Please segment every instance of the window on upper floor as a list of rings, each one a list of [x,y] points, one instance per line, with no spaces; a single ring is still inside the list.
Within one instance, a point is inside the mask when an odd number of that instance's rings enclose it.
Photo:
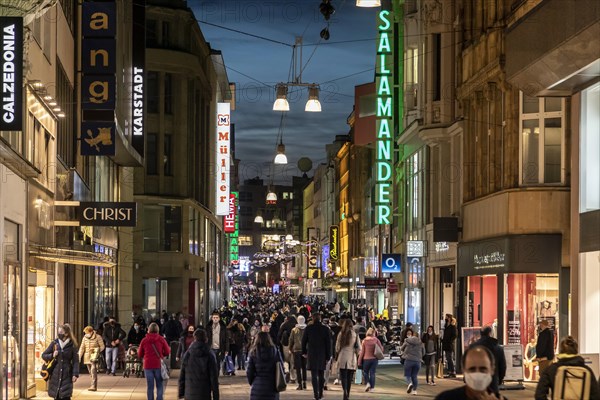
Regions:
[[[158,23],[156,20],[148,19],[146,21],[146,46],[149,47],[157,47],[158,45]]]
[[[159,113],[159,102],[160,98],[159,91],[159,76],[158,72],[154,71],[149,71],[147,75],[147,101],[146,101],[148,113]]]
[[[145,205],[143,208],[143,246],[145,252],[177,252],[181,251],[181,241],[182,219],[180,206],[166,205]]]
[[[530,97],[520,92],[520,185],[560,184],[564,182],[565,176],[564,166],[565,162],[564,146],[565,136],[565,117],[564,113],[565,105],[565,99],[557,97]]]
[[[582,213],[600,209],[600,158],[598,154],[600,147],[600,83],[597,83],[586,89],[581,92],[580,151],[580,212]]]
[[[173,164],[172,160],[173,156],[173,147],[172,138],[173,136],[169,134],[164,134],[164,147],[163,162],[164,176],[173,176]]]
[[[173,110],[173,75],[169,73],[165,73],[164,78],[164,110],[165,114],[172,114]]]
[[[158,175],[158,163],[157,165],[158,150],[157,135],[154,133],[148,133],[146,136],[146,155],[145,159],[146,165],[146,175]]]
[[[163,21],[162,24],[162,28],[161,43],[162,47],[168,47],[170,46],[171,36],[171,30],[170,23],[167,21]]]

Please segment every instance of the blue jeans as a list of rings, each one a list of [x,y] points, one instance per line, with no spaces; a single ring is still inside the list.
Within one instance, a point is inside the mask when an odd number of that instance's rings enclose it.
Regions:
[[[109,372],[114,373],[116,372],[116,368],[118,355],[118,347],[106,347],[105,351],[107,370]]]
[[[376,370],[378,363],[378,359],[366,359],[362,362],[364,379],[368,385],[369,384],[370,388],[375,388]]]
[[[413,390],[416,390],[418,385],[418,375],[421,365],[420,361],[409,360],[405,360],[404,368],[405,374],[406,379],[408,384],[412,383],[413,387]]]
[[[160,368],[156,369],[146,369],[144,370],[147,383],[147,400],[154,400],[154,386],[156,382],[157,395],[156,400],[163,400],[163,380],[161,374],[161,369]]]

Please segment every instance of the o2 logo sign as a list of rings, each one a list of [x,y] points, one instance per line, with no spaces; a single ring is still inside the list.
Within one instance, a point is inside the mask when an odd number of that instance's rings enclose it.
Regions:
[[[401,273],[402,270],[401,267],[402,254],[383,254],[381,262],[381,273],[389,273],[391,274],[396,273]]]

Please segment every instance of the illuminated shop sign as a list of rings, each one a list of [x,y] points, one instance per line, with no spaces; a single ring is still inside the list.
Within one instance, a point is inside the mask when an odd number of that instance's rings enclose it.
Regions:
[[[230,103],[217,103],[216,150],[216,169],[215,173],[216,181],[216,215],[224,216],[229,214],[230,176],[230,132],[231,128],[230,117]]]
[[[237,205],[237,192],[231,192],[229,200],[229,214],[223,217],[223,225],[225,233],[234,233],[236,230]]]
[[[136,226],[137,210],[135,202],[80,202],[79,207],[79,222],[81,226],[111,226],[132,227]]]
[[[376,126],[377,133],[376,150],[376,214],[377,224],[391,224],[392,182],[393,140],[393,117],[392,74],[391,70],[392,50],[390,39],[391,24],[390,19],[390,11],[382,10],[379,14],[379,36],[377,52],[377,104],[376,115],[377,119]]]
[[[1,115],[0,122],[0,130],[7,130],[22,131],[22,117],[23,55],[23,19],[19,17],[0,17],[0,33],[2,36],[0,62],[2,70],[0,77],[0,111]]]
[[[329,242],[330,246],[329,253],[329,258],[331,261],[335,261],[339,260],[339,226],[335,225],[331,225],[329,229]]]
[[[81,104],[82,114],[81,137],[81,155],[115,155],[115,135],[114,116],[116,93],[116,38],[117,25],[116,14],[116,7],[114,2],[100,2],[84,1],[82,7],[82,25],[81,68],[82,72],[81,85]]]
[[[402,254],[382,254],[381,269],[381,273],[398,273],[402,272],[401,266],[402,262]]]
[[[133,146],[140,154],[144,154],[144,126],[145,86],[145,45],[139,45],[145,43],[145,14],[146,0],[133,0],[133,4],[132,49],[132,130],[133,135],[132,142]]]
[[[406,256],[409,257],[424,257],[425,255],[425,242],[423,241],[407,241],[407,245]]]

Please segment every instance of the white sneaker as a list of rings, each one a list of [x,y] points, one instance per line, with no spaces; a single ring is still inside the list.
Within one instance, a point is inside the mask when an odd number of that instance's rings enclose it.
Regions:
[[[412,392],[413,395],[417,395],[417,391],[415,390],[413,391]]]
[[[339,380],[337,379],[335,379],[333,384],[335,385],[339,385]]]
[[[369,392],[370,388],[370,386],[368,382],[365,387],[365,392]]]
[[[411,393],[413,388],[413,384],[411,383],[410,382],[407,388],[406,392],[410,394]]]
[[[371,392],[375,392],[375,388],[371,388],[370,387],[369,392],[373,393]]]

